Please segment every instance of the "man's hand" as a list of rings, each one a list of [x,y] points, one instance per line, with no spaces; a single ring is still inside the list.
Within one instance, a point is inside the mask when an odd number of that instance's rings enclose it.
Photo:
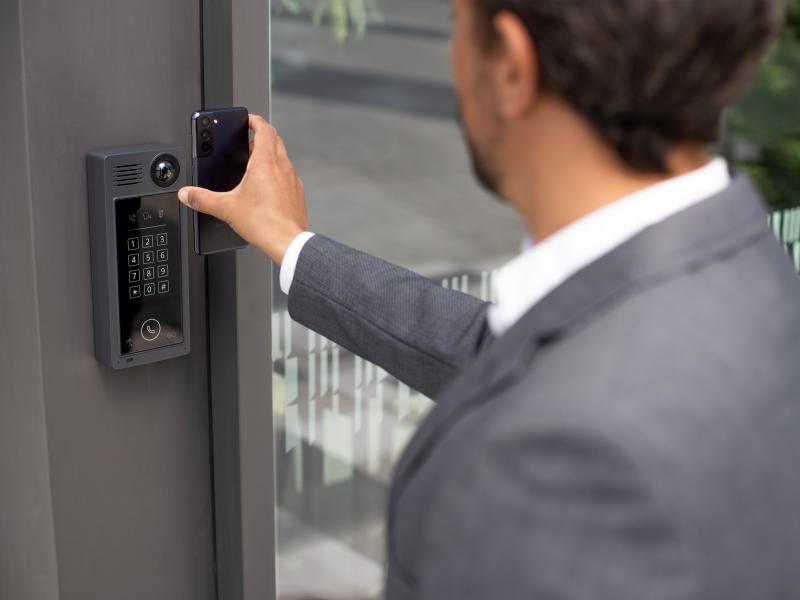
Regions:
[[[246,240],[268,254],[276,263],[280,264],[290,243],[299,233],[308,230],[308,222],[304,186],[288,157],[284,144],[274,128],[260,116],[250,115],[249,124],[254,133],[247,170],[240,184],[231,191],[219,193],[196,187],[184,187],[178,192],[179,199],[190,208],[216,217],[224,221]]]

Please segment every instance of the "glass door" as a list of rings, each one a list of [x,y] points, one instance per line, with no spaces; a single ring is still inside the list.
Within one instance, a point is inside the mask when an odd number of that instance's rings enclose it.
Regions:
[[[486,196],[473,181],[459,130],[448,65],[450,26],[449,5],[443,0],[272,0],[272,116],[306,185],[312,230],[421,273],[446,286],[490,300],[491,271],[517,253],[526,233],[509,208]],[[392,469],[403,448],[432,405],[430,400],[343,348],[290,321],[275,271],[273,275],[272,341],[278,585],[278,598],[379,598],[383,582],[385,504]],[[792,24],[751,94],[733,111],[723,148],[728,157],[755,176],[776,212],[771,222],[800,266],[800,124],[800,3],[791,0]]]
[[[447,286],[488,298],[490,271],[516,253],[525,233],[510,210],[483,194],[472,180],[458,125],[448,66],[450,19],[448,2],[425,0],[384,0],[314,1],[272,0],[272,123],[278,128],[306,185],[312,230],[424,274]],[[430,400],[389,376],[386,372],[290,320],[275,274],[273,279],[272,346],[276,476],[279,598],[376,598],[382,592],[385,506],[392,467],[431,404]]]

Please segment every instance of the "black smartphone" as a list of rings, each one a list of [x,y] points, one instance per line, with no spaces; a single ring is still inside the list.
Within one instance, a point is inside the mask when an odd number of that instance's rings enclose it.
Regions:
[[[245,173],[249,157],[249,137],[248,112],[246,108],[234,107],[194,112],[192,116],[192,184],[219,192],[229,191],[238,185]],[[206,255],[245,247],[248,243],[222,221],[209,215],[193,211],[195,250],[197,254]]]

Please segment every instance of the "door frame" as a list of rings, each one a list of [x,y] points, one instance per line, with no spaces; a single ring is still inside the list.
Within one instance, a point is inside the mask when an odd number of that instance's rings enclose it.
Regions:
[[[250,247],[243,250],[212,255],[206,259],[209,345],[209,381],[217,583],[218,600],[274,600],[276,596],[276,556],[272,397],[271,332],[272,263],[259,249]],[[242,106],[269,119],[270,103],[270,0],[201,0],[203,108]]]

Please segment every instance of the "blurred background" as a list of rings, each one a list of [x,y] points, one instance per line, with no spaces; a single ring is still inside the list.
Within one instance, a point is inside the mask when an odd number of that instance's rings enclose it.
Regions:
[[[281,133],[306,187],[313,230],[416,271],[444,285],[490,300],[491,272],[518,252],[526,232],[513,212],[480,190],[473,180],[457,120],[449,70],[450,9],[447,0],[272,0],[272,120]],[[273,388],[277,464],[279,597],[378,598],[382,589],[385,501],[393,464],[432,402],[331,342],[291,322],[276,280],[273,302]],[[748,94],[728,117],[720,152],[755,178],[773,210],[770,225],[800,268],[800,0],[790,0],[787,30]]]

